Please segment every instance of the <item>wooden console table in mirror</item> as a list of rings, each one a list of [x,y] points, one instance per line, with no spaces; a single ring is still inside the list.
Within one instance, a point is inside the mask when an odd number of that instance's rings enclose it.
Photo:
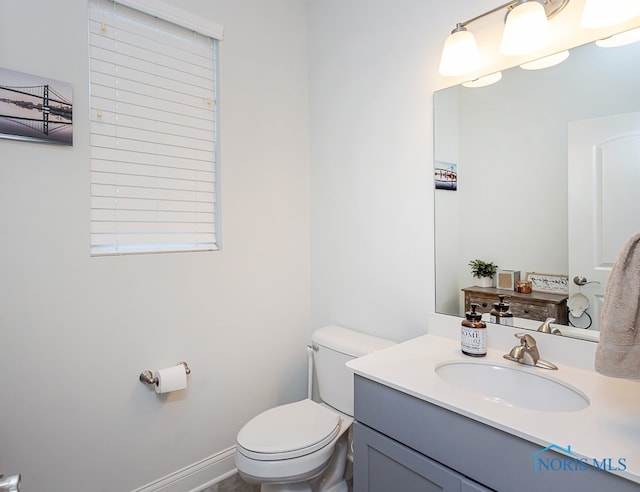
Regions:
[[[472,303],[479,304],[479,312],[488,313],[493,307],[494,303],[498,303],[500,294],[505,296],[505,302],[510,305],[510,309],[515,317],[543,321],[549,318],[556,318],[555,323],[568,325],[567,294],[539,292],[525,293],[491,287],[479,287],[473,286],[462,289],[465,297],[465,311],[470,311]]]

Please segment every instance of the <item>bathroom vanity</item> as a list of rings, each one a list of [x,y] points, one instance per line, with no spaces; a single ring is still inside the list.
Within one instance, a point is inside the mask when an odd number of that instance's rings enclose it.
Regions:
[[[525,366],[502,359],[502,350],[490,349],[487,358],[475,359],[460,354],[458,339],[426,335],[348,363],[355,373],[354,476],[354,492],[422,491],[427,490],[483,491],[598,490],[625,491],[640,490],[640,383],[608,378],[586,370],[560,364],[557,372]],[[437,368],[450,363],[470,363],[489,364],[537,373],[576,390],[586,398],[586,407],[578,410],[544,411],[510,405],[452,385],[438,376]]]
[[[463,289],[465,301],[465,311],[470,311],[472,303],[480,306],[479,312],[486,313],[493,309],[493,304],[499,302],[499,294],[506,297],[505,302],[510,305],[510,309],[514,316],[543,322],[548,318],[555,318],[557,324],[568,325],[568,313],[567,302],[568,296],[564,294],[542,292],[520,293],[512,290],[498,289],[494,287],[478,287],[474,286]]]

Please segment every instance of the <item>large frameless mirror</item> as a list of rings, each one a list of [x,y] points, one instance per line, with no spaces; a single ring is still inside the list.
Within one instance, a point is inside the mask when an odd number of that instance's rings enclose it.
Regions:
[[[627,237],[640,230],[640,208],[636,196],[640,183],[640,137],[630,142],[621,137],[640,132],[640,42],[616,48],[602,48],[592,43],[572,49],[568,59],[559,65],[541,70],[527,70],[517,67],[506,70],[498,83],[481,88],[451,87],[434,93],[434,112],[436,173],[451,172],[456,176],[456,189],[435,189],[436,312],[464,317],[465,305],[465,288],[477,285],[468,265],[471,260],[480,259],[497,264],[500,270],[520,272],[521,279],[534,272],[549,280],[559,279],[567,285],[550,293],[570,298],[587,297],[589,307],[582,312],[569,310],[563,334],[593,340],[598,340],[598,322],[608,271]],[[537,329],[543,319],[515,318],[516,327]],[[534,297],[545,297],[544,286],[534,285]],[[486,304],[481,309],[486,313],[494,306]],[[573,282],[575,276],[583,280],[583,286]]]

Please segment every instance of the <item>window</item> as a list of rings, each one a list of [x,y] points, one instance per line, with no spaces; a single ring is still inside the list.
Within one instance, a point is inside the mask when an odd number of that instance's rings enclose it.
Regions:
[[[217,44],[222,34],[221,26],[211,24],[157,0],[89,0],[91,203],[91,255],[217,250],[216,164],[217,160]]]

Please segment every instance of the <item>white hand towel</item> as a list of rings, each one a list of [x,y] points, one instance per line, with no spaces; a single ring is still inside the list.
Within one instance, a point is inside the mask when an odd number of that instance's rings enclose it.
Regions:
[[[596,352],[595,367],[598,372],[608,376],[623,378],[640,378],[640,232],[629,239],[623,248],[612,269],[606,288],[600,327],[600,341]]]

